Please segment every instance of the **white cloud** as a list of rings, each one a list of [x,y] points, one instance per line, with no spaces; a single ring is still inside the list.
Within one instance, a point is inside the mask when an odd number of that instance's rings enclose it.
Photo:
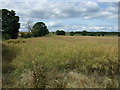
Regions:
[[[45,2],[49,0],[47,0],[2,0],[2,2]]]
[[[99,3],[91,1],[85,2],[77,2],[79,3],[71,2],[64,2],[66,3],[60,2],[50,2],[47,0],[42,1],[40,0],[25,0],[20,2],[20,0],[16,1],[17,0],[12,1],[14,0],[4,0],[2,4],[2,8],[6,8],[10,10],[12,9],[16,11],[17,15],[20,16],[20,20],[22,24],[21,23],[23,29],[24,25],[23,23],[29,21],[29,20],[38,21],[36,20],[41,21],[43,19],[58,19],[81,18],[82,20],[87,19],[89,20],[94,19],[98,20],[101,19],[105,20],[106,19],[117,19],[118,17],[118,10],[117,12],[118,7],[114,5],[116,4],[110,3],[106,5],[108,7],[101,7]],[[96,30],[101,29],[114,29],[112,28],[103,27],[93,26],[95,27],[89,26],[89,27],[78,25],[65,25],[61,22],[46,22],[47,26],[51,29],[64,28],[66,30],[75,30],[92,29]]]
[[[111,26],[109,25],[110,26],[106,25],[102,26],[104,25],[99,26],[101,25],[97,26],[99,25],[95,26],[97,25],[92,26],[82,25],[69,25],[63,24],[59,22],[50,22],[46,23],[46,24],[51,31],[55,31],[61,29],[61,30],[70,31],[81,31],[85,30],[90,31],[114,31],[112,30],[117,31],[118,31],[118,26]]]
[[[12,0],[1,0],[1,2],[12,2]]]
[[[119,0],[98,0],[98,2],[119,2]]]
[[[3,3],[3,8],[12,9],[13,9],[22,17],[26,17],[41,18],[64,18],[77,17],[81,17],[86,14],[94,13],[98,11],[99,11],[100,7],[99,6],[96,2],[86,2],[74,3],[70,3],[54,2],[43,2],[39,3],[41,2],[35,2],[37,3],[31,2],[33,3],[25,1],[27,3],[19,3],[21,2],[17,3],[16,2],[10,3]]]
[[[28,1],[28,0],[24,2],[26,3],[21,2],[17,3],[17,2],[8,3],[10,2],[4,3],[3,3],[2,7],[4,8],[11,9],[15,10],[18,15],[20,15],[20,17],[24,17],[27,18],[25,17],[37,18],[41,19],[45,18],[49,19],[50,18],[57,18],[55,19],[64,18],[75,18],[79,17],[87,19],[97,18],[101,17],[106,18],[111,18],[109,17],[116,18],[115,15],[116,13],[117,15],[117,8],[115,7],[109,7],[104,9],[100,8],[99,4],[96,2],[88,1],[90,2],[83,2],[73,3],[65,2],[67,3],[57,2],[49,2],[46,0],[44,1],[46,2],[31,2],[34,0]],[[9,1],[11,0],[7,0]]]
[[[49,22],[45,24],[49,27],[62,27],[64,25],[60,22]]]

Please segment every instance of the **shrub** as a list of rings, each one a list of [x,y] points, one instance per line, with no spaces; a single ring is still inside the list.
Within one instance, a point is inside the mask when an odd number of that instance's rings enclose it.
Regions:
[[[95,36],[92,32],[90,35],[91,36]]]
[[[92,36],[97,36],[95,32],[93,32],[89,35]]]
[[[65,35],[66,34],[65,31],[61,30],[62,31],[58,30],[56,31],[56,35]]]
[[[11,39],[6,41],[5,42],[9,44],[14,44],[25,43],[25,41],[23,40],[18,40],[20,39],[16,40]]]
[[[72,30],[72,32],[70,32],[70,36],[73,36],[75,34]]]
[[[24,38],[25,34],[24,32],[20,32],[20,37]]]
[[[26,33],[24,32],[20,32],[21,35],[19,36],[22,38],[28,38],[32,37],[31,33],[27,32]]]
[[[82,33],[83,36],[86,36],[87,35],[87,31],[85,29]]]
[[[31,36],[30,32],[29,34],[28,32],[25,36],[25,38],[30,38]]]
[[[101,35],[104,36],[104,34]]]
[[[100,34],[97,35],[100,36]]]

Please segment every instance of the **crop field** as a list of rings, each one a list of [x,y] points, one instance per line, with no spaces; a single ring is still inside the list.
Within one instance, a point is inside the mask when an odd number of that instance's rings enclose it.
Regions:
[[[65,88],[120,88],[120,73],[119,67],[120,69],[120,64],[118,58],[118,37],[106,37],[84,36],[57,36],[53,35],[55,36],[48,36],[36,38],[18,39],[15,40],[11,39],[3,42],[2,44],[3,50],[2,49],[3,57],[2,55],[3,67],[3,87],[12,88]]]

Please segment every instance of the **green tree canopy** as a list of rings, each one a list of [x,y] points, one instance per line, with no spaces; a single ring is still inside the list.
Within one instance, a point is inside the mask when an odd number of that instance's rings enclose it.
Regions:
[[[6,37],[8,38],[15,39],[18,37],[19,27],[20,29],[19,17],[18,16],[14,16],[16,15],[15,11],[12,10],[10,11],[6,9],[2,9],[2,31],[3,37],[7,38]]]
[[[46,23],[41,22],[37,22],[37,23],[33,25],[32,34],[34,37],[40,37],[44,36],[49,33],[49,32],[46,25],[44,24]]]
[[[61,30],[57,30],[56,33],[56,35],[65,35],[65,31]]]
[[[87,35],[87,31],[85,29],[82,33],[83,36],[86,36]]]
[[[72,30],[70,33],[71,37],[72,36],[75,34]]]

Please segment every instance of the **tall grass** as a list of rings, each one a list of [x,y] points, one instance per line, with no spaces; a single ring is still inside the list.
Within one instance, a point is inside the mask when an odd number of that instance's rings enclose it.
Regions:
[[[19,48],[19,52],[17,49],[16,53],[20,53],[14,58],[13,59],[11,65],[16,69],[9,73],[13,76],[12,81],[8,87],[18,87],[23,88],[21,87],[30,88],[81,88],[108,88],[106,87],[116,88],[120,87],[119,84],[119,72],[118,51],[118,42],[117,37],[94,37],[86,36],[88,37],[72,36],[47,36],[45,37],[28,39],[24,39],[24,43],[14,43],[13,41],[14,44],[7,42],[5,43],[9,43],[10,46],[14,46],[18,48]],[[8,58],[10,57],[6,56],[4,57]]]

